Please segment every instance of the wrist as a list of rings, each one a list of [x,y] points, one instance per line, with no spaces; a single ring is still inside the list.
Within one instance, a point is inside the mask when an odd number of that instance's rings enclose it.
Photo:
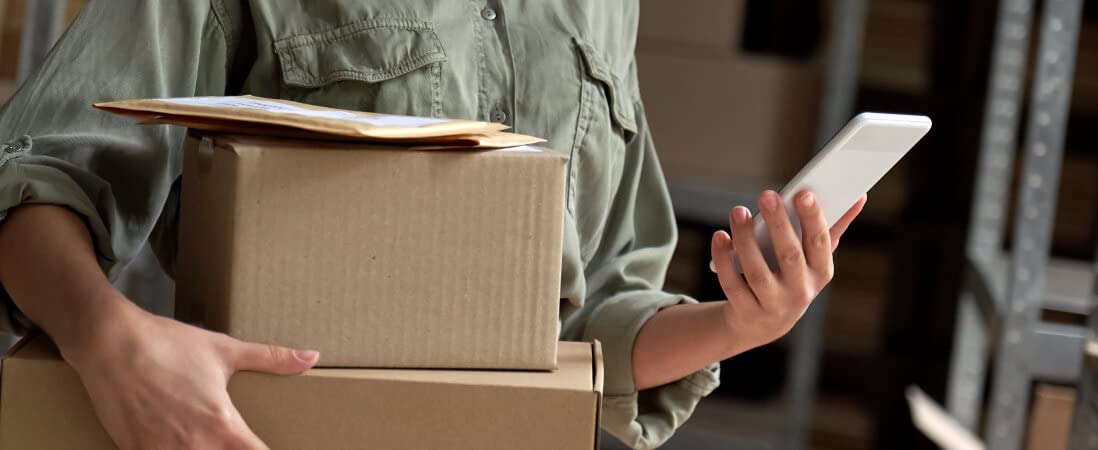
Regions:
[[[745,335],[743,327],[737,326],[734,317],[735,312],[730,301],[724,301],[721,308],[722,328],[725,346],[724,350],[725,354],[725,359],[741,354],[758,346],[752,344],[753,341],[750,336]]]
[[[46,330],[57,345],[64,359],[75,368],[79,370],[87,360],[96,358],[103,353],[104,346],[116,346],[130,334],[141,328],[139,324],[147,314],[117,291],[112,288],[92,298],[81,311],[74,311],[71,320],[56,329]]]

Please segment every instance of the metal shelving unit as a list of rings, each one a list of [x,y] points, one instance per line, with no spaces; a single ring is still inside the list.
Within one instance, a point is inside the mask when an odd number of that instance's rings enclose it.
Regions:
[[[867,5],[866,0],[838,0],[831,3],[830,36],[822,102],[816,140],[818,149],[828,142],[852,116],[857,92]],[[773,448],[796,450],[806,447],[811,429],[823,339],[828,290],[824,290],[792,332],[789,359],[789,380],[785,385],[784,408],[786,413]],[[741,191],[716,190],[692,185],[685,181],[671,179],[668,184],[677,216],[700,222],[718,225],[727,224],[729,208],[733,205],[752,205],[758,193],[765,189],[775,189],[781,186],[747,186]]]
[[[1009,253],[1001,249],[1006,227],[1006,216],[1024,94],[1030,33],[1035,17],[1033,0],[1005,0],[1000,4],[988,97],[986,103],[978,173],[966,254],[968,259],[965,287],[960,297],[947,402],[948,411],[973,432],[980,429],[983,394],[992,352],[995,361],[991,371],[992,384],[986,430],[989,449],[1021,449],[1032,381],[1075,382],[1079,377],[1086,330],[1082,327],[1042,321],[1042,309],[1082,315],[1090,311],[1093,277],[1088,263],[1049,258],[1050,239],[1068,117],[1077,41],[1083,0],[1046,0],[1038,22],[1040,33],[1034,64],[1036,72],[1031,85],[1020,181]]]

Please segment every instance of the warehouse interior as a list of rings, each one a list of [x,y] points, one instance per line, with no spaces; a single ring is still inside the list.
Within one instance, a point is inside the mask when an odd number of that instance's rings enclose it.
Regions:
[[[1098,318],[1094,318],[1098,208],[1098,87],[1098,5],[1080,0],[801,0],[641,0],[636,56],[641,93],[676,216],[679,238],[663,289],[704,301],[724,299],[721,284],[709,268],[713,232],[728,228],[730,207],[754,204],[759,191],[782,188],[852,116],[864,111],[926,115],[935,123],[929,134],[869,192],[869,202],[836,251],[834,279],[788,336],[721,362],[721,383],[662,449],[886,449],[981,448],[1025,450],[1098,449]],[[84,0],[0,0],[0,104],[16,91],[84,6]],[[148,250],[114,284],[151,311],[170,316],[172,284]],[[947,418],[986,447],[950,441],[940,427],[922,426],[911,411],[915,388],[926,393]],[[602,448],[626,448],[604,434]]]

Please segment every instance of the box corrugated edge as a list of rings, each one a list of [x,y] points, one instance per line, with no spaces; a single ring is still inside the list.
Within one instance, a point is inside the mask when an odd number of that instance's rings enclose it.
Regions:
[[[593,392],[594,391],[596,398],[595,426],[593,431],[595,436],[595,450],[601,449],[601,419],[603,404],[604,376],[603,357],[601,343],[597,340],[595,340],[591,343],[592,349]]]

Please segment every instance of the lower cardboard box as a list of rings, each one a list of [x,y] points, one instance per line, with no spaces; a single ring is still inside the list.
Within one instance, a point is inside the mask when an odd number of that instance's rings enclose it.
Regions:
[[[555,372],[350,369],[315,369],[298,376],[276,376],[244,372],[233,377],[229,386],[230,396],[250,427],[273,449],[329,449],[597,449],[603,380],[600,344],[564,342],[559,346],[559,368]],[[77,374],[60,357],[55,347],[44,336],[24,340],[4,359],[0,381],[0,450],[84,449],[101,450],[116,449],[99,423]]]

